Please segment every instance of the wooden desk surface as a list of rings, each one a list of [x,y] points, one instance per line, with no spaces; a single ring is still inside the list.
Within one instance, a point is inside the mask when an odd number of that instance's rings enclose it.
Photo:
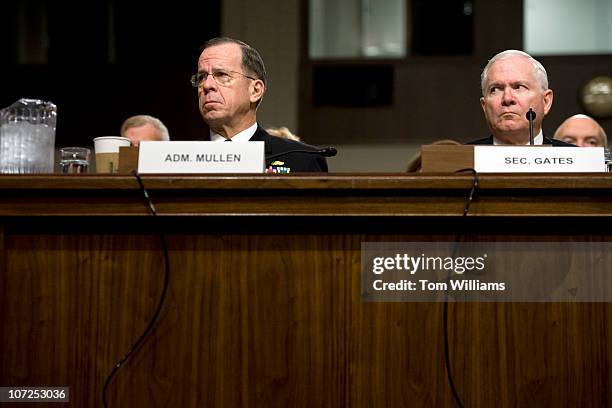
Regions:
[[[611,241],[612,175],[482,175],[468,217],[461,217],[473,180],[470,175],[336,174],[288,176],[142,176],[167,234],[171,271],[169,292],[159,322],[136,356],[121,370],[108,391],[112,407],[455,407],[444,370],[442,303],[363,302],[360,296],[361,242],[480,240],[484,241]],[[100,406],[102,386],[110,370],[143,330],[154,311],[163,280],[164,262],[159,239],[135,178],[127,175],[38,175],[20,176],[0,175],[0,384],[4,386],[70,386],[71,407]],[[467,407],[568,406],[607,406],[612,400],[612,303],[457,303],[449,305],[449,338],[452,366],[458,391]]]
[[[401,174],[345,174],[280,176],[276,175],[212,176],[194,175],[152,175],[142,176],[143,183],[154,201],[159,215],[185,216],[204,215],[353,216],[461,216],[467,195],[472,187],[473,177],[467,174],[457,175],[441,174],[411,175]],[[101,215],[107,216],[148,215],[136,178],[129,175],[92,175],[30,175],[24,176],[0,175],[0,216]],[[612,174],[599,174],[479,175],[477,191],[470,209],[470,216],[612,216]]]

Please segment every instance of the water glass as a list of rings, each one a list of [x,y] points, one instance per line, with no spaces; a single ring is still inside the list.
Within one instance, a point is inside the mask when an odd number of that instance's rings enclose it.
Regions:
[[[79,174],[88,172],[90,156],[90,149],[82,147],[65,147],[60,149],[60,166],[62,174]]]

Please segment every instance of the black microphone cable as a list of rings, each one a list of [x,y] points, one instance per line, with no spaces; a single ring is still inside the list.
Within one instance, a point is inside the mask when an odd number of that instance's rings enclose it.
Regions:
[[[466,198],[464,207],[463,216],[467,216],[470,207],[475,197],[479,184],[478,174],[476,170],[472,168],[466,168],[455,171],[455,173],[469,172],[472,173],[472,186],[469,194]]]
[[[444,346],[445,366],[447,375],[447,379],[454,399],[458,407],[463,408],[464,405],[458,392],[453,378],[450,354],[448,326],[448,309],[449,305],[448,298],[448,292],[446,289],[445,293],[443,311],[443,328]],[[473,177],[472,180],[472,186],[466,199],[462,216],[464,217],[468,215],[471,204],[475,198],[479,183],[478,174],[475,169],[469,168],[456,170],[456,173],[467,172],[471,172]],[[455,258],[458,249],[458,245],[462,235],[458,235],[455,241],[452,257]],[[450,278],[448,275],[447,282]]]
[[[295,153],[312,154],[319,155],[325,157],[332,157],[337,155],[337,149],[333,147],[327,147],[319,149],[312,150],[300,149],[290,150],[283,152],[270,155],[265,157],[265,160],[269,160],[286,155]]]
[[[140,336],[123,357],[115,365],[105,381],[102,392],[103,407],[107,408],[107,391],[111,382],[114,377],[127,361],[139,348],[154,326],[158,319],[165,300],[169,283],[170,269],[169,256],[166,238],[162,229],[160,228],[159,232],[164,258],[165,265],[164,282],[161,295],[156,309],[152,317],[147,326]],[[158,216],[148,193],[138,173],[134,170],[132,174],[136,179],[140,187],[140,189],[147,203],[149,211],[154,218]]]

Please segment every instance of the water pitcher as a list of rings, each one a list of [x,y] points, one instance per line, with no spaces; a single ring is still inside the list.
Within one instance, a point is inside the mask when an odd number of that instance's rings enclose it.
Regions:
[[[52,173],[54,168],[54,153],[57,107],[53,103],[40,100],[24,98],[5,108],[0,110],[0,173]]]

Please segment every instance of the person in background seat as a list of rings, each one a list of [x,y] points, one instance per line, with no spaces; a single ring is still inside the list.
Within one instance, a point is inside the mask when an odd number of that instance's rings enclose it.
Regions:
[[[580,147],[607,147],[607,137],[605,132],[601,125],[592,118],[583,114],[578,114],[570,117],[563,122],[557,129],[554,135],[554,139],[561,140],[567,143],[570,143]]]
[[[130,139],[132,146],[139,146],[140,141],[169,141],[170,139],[167,127],[157,118],[147,115],[136,115],[126,119],[122,125],[120,131],[121,136]]]

